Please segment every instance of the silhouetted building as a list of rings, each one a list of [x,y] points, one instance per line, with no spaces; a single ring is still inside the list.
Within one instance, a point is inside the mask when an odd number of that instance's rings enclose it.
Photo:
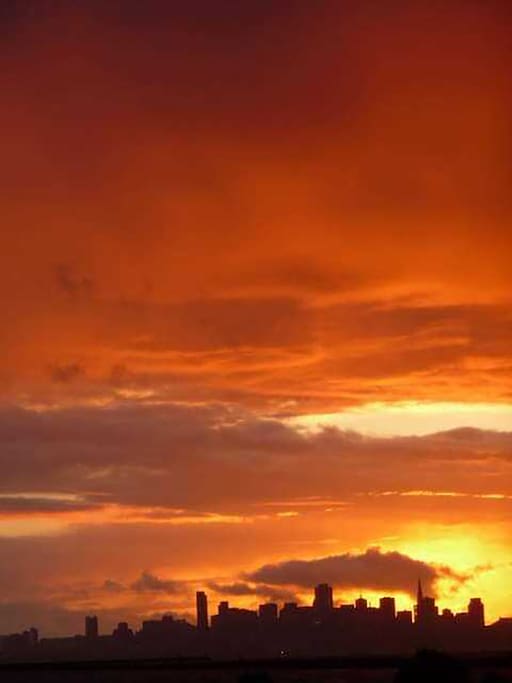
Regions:
[[[0,638],[1,644],[1,652],[9,656],[20,657],[31,656],[34,650],[39,645],[39,637],[38,630],[34,626],[20,633],[15,633]]]
[[[416,612],[416,621],[420,624],[429,624],[434,622],[438,615],[438,609],[435,603],[435,599],[432,597],[424,596],[423,594],[421,581],[418,581]]]
[[[388,621],[392,621],[395,619],[396,613],[395,599],[392,597],[381,597],[379,603],[379,611],[382,617]]]
[[[97,616],[85,616],[85,637],[89,639],[94,639],[98,637],[98,620]]]
[[[212,625],[214,625],[218,628],[228,629],[228,630],[241,628],[239,629],[256,626],[258,616],[256,612],[251,610],[238,608],[230,608],[228,603],[220,603],[218,614],[212,617]]]
[[[323,584],[318,584],[315,588],[313,607],[320,612],[328,612],[333,609],[333,592],[332,587],[325,583],[321,583]]]
[[[38,644],[39,638],[38,630],[34,627],[30,627],[27,631],[22,632],[29,646],[34,646]]]
[[[471,625],[475,627],[481,628],[485,626],[484,607],[481,598],[472,598],[469,603],[468,608],[468,620]]]
[[[277,604],[273,603],[267,603],[259,606],[258,611],[258,616],[261,626],[268,626],[268,627],[276,625],[278,622],[278,608]]]
[[[127,622],[119,622],[117,626],[112,633],[112,638],[120,640],[129,640],[133,638],[133,632],[129,627]]]
[[[209,627],[208,611],[207,594],[203,591],[198,591],[196,594],[196,616],[197,626],[198,630],[202,631],[206,631]]]
[[[368,607],[368,601],[364,598],[360,596],[355,602],[355,610],[359,612],[363,612],[367,611]]]

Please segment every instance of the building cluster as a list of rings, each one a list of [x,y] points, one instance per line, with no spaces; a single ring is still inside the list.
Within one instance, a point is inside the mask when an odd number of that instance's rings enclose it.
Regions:
[[[143,622],[139,630],[133,631],[126,622],[120,622],[110,635],[100,635],[97,616],[86,616],[84,634],[68,638],[48,638],[39,640],[36,629],[5,637],[0,642],[3,656],[30,656],[36,658],[68,658],[150,657],[154,656],[231,658],[325,656],[386,654],[404,654],[426,647],[458,652],[511,650],[512,646],[512,619],[501,619],[494,624],[486,625],[483,603],[480,598],[471,598],[466,612],[454,613],[446,608],[440,612],[434,598],[425,595],[419,581],[415,609],[397,611],[393,597],[381,597],[377,606],[372,606],[361,596],[352,604],[335,605],[332,587],[324,583],[315,586],[313,604],[306,606],[293,602],[285,603],[281,608],[275,603],[264,603],[256,610],[231,607],[227,601],[220,602],[216,615],[209,616],[207,595],[202,590],[196,593],[196,625],[170,616]]]

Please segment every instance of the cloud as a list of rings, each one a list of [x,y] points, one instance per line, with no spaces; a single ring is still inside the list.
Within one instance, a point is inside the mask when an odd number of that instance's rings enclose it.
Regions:
[[[108,592],[117,594],[126,591],[126,586],[119,582],[110,579],[106,579],[102,585],[102,589]]]
[[[77,496],[62,494],[39,494],[15,493],[13,494],[0,494],[0,514],[4,515],[31,514],[61,514],[72,512],[94,511],[103,507],[99,503]]]
[[[276,412],[295,400],[297,410],[323,412],[373,399],[452,397],[503,400],[510,396],[510,307],[508,170],[491,128],[505,133],[509,99],[503,84],[511,68],[502,2],[432,8],[423,0],[414,0],[383,14],[375,5],[363,11],[356,3],[292,3],[276,10],[270,2],[223,3],[213,14],[208,2],[198,0],[185,9],[163,3],[135,10],[130,2],[109,10],[95,2],[69,9],[66,4],[18,13],[9,11],[8,49],[2,58],[3,71],[20,86],[9,91],[0,126],[4,134],[7,240],[0,272],[0,299],[9,316],[0,344],[0,390],[6,398],[61,404],[86,396],[100,400],[115,396],[112,368],[126,368],[122,383],[131,391],[149,390],[168,400],[237,400],[245,406]],[[88,372],[57,383],[46,371],[75,363],[79,357]],[[70,62],[84,88],[69,93]],[[40,99],[38,89],[67,95]],[[375,51],[361,51],[361,44],[374,44]],[[57,152],[49,159],[42,142]],[[94,105],[103,102],[101,118]]]
[[[276,602],[298,602],[295,592],[276,586],[260,584],[251,584],[239,581],[225,584],[211,581],[208,584],[208,588],[219,594],[233,597],[248,596],[254,596],[266,600]]]
[[[54,381],[66,383],[74,380],[84,374],[84,369],[82,365],[76,362],[71,363],[56,365],[51,368],[51,376]]]
[[[421,579],[426,590],[434,594],[436,581],[440,578],[449,578],[457,582],[465,581],[468,577],[445,566],[432,565],[397,552],[384,552],[377,548],[371,548],[360,554],[346,554],[310,560],[290,560],[262,566],[246,575],[247,579],[254,582],[282,586],[293,586],[297,588],[310,588],[316,584],[325,582],[341,589],[368,589],[386,591],[400,591],[414,596],[418,579]]]
[[[164,593],[173,594],[178,592],[182,587],[182,583],[174,581],[162,579],[148,571],[144,571],[130,586],[131,589],[137,592],[144,593]]]
[[[93,287],[93,283],[91,278],[83,275],[77,274],[74,268],[67,264],[58,264],[55,268],[55,277],[58,287],[66,294],[72,297],[89,295],[92,291]]]
[[[79,407],[46,411],[0,407],[0,460],[3,470],[1,489],[6,496],[3,506],[63,510],[114,504],[141,508],[149,522],[174,518],[212,519],[222,515],[270,514],[269,501],[289,501],[293,511],[293,501],[307,497],[363,504],[360,494],[393,491],[446,491],[480,495],[482,505],[493,501],[485,495],[512,495],[507,485],[512,466],[512,433],[475,430],[459,430],[420,437],[377,438],[331,428],[312,433],[301,431],[276,419],[263,419],[231,405],[152,405],[134,401],[124,401],[104,407]],[[478,464],[478,478],[474,468],[464,468],[464,463]],[[462,505],[463,499],[452,498],[450,505]],[[47,500],[49,490],[61,498]],[[32,496],[22,497],[27,490]]]

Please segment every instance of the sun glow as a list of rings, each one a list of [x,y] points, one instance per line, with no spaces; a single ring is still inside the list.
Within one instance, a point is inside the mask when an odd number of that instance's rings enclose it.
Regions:
[[[419,436],[437,432],[468,427],[501,431],[508,431],[512,429],[512,405],[504,403],[472,403],[400,401],[390,403],[372,402],[335,413],[301,415],[286,419],[287,423],[302,430],[315,432],[327,427],[357,431],[367,435],[382,436]]]
[[[441,607],[448,607],[456,611],[466,609],[470,597],[485,596],[488,622],[500,617],[508,609],[507,596],[503,594],[503,586],[508,585],[512,577],[512,556],[506,538],[502,536],[494,525],[432,525],[427,523],[413,525],[404,530],[402,539],[392,540],[392,548],[421,560],[441,567],[446,566],[460,574],[460,579],[455,579],[449,575],[440,576],[436,586],[438,602]]]

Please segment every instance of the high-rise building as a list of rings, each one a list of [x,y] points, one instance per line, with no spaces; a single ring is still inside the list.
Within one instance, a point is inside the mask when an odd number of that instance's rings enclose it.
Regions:
[[[381,597],[379,603],[379,612],[384,619],[390,620],[394,620],[396,615],[395,599],[392,597]]]
[[[417,596],[417,603],[415,607],[415,612],[416,622],[420,623],[433,622],[438,616],[438,609],[435,603],[435,598],[426,596],[423,593],[421,581],[418,581]]]
[[[201,631],[205,631],[209,629],[208,609],[207,594],[203,591],[198,591],[196,594],[196,608],[197,628]]]
[[[85,616],[85,636],[89,639],[93,639],[98,637],[98,619],[96,615],[92,616]]]
[[[128,640],[133,638],[133,631],[129,627],[128,622],[119,622],[116,628],[113,630],[112,635],[113,638],[119,640]]]
[[[320,611],[328,611],[332,610],[333,606],[333,592],[332,587],[325,583],[321,583],[323,584],[318,584],[315,588],[315,595],[313,605],[314,608]]]
[[[484,607],[481,598],[471,598],[468,607],[468,620],[471,625],[479,627],[484,627],[485,623],[484,612]]]
[[[218,606],[218,614],[224,614],[228,612],[229,610],[229,602],[227,601],[221,601]]]
[[[368,610],[368,601],[364,598],[361,596],[355,600],[355,607],[356,611],[361,612]]]

